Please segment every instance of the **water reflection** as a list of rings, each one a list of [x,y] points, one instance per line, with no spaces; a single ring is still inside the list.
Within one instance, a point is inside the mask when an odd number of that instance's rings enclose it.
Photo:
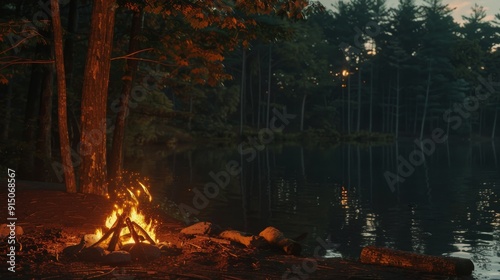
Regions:
[[[393,191],[383,177],[384,171],[398,172],[398,156],[407,156],[416,148],[414,143],[397,143],[393,145],[380,147],[363,147],[348,145],[332,148],[310,147],[269,147],[257,153],[255,159],[249,161],[232,148],[206,149],[194,149],[167,154],[158,152],[157,146],[145,152],[146,157],[135,162],[129,161],[130,167],[137,169],[152,179],[157,196],[166,196],[171,200],[193,205],[193,188],[203,189],[204,184],[214,181],[209,172],[218,172],[224,169],[228,161],[235,160],[242,166],[242,172],[238,176],[232,177],[226,187],[199,213],[199,218],[244,231],[258,232],[268,225],[276,226],[292,237],[308,231],[305,250],[312,252],[316,245],[315,237],[330,238],[339,247],[326,252],[326,257],[339,256],[357,258],[363,246],[376,245],[434,255],[445,255],[470,258],[476,264],[475,278],[480,279],[500,279],[500,218],[498,156],[495,142],[475,143],[443,143],[405,180],[396,184]]]

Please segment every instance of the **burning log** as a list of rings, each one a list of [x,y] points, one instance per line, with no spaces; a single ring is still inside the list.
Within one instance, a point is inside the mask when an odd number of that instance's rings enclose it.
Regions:
[[[259,235],[272,245],[282,249],[285,252],[290,255],[300,255],[301,251],[301,245],[295,241],[291,239],[285,237],[283,233],[277,229],[273,227],[268,227],[262,231]]]
[[[474,265],[471,260],[462,258],[450,257],[429,256],[420,254],[372,246],[364,247],[361,253],[360,260],[363,263],[398,267],[412,269],[432,273],[450,275],[470,275],[474,269]]]
[[[130,219],[130,218],[127,217],[125,220],[126,224],[133,239],[136,244],[139,244],[141,241],[138,236]]]
[[[121,248],[121,241],[120,239],[122,230],[125,226],[129,229],[130,235],[133,239],[136,244],[140,244],[143,240],[147,240],[151,245],[156,245],[156,244],[144,228],[143,228],[138,224],[123,214],[117,216],[117,219],[112,227],[95,243],[89,247],[96,247],[101,243],[105,241],[111,236],[111,239],[106,250],[111,251],[116,251],[118,244]],[[138,236],[137,231],[139,231],[142,235]]]
[[[118,217],[114,228],[111,228],[109,232],[112,232],[112,236],[107,249],[109,251],[115,251],[119,241],[120,241],[120,237],[123,226],[123,219],[124,215],[118,215]]]
[[[143,235],[142,236],[152,245],[156,245],[156,243],[149,235],[146,231],[146,230],[141,227],[140,225],[133,221],[132,220],[132,224],[136,230],[140,231]]]
[[[232,230],[226,230],[219,234],[220,237],[226,239],[245,245],[246,247],[253,248],[260,248],[264,247],[268,245],[264,238],[246,233],[238,231]]]
[[[105,241],[112,235],[111,240],[109,245],[113,244],[114,242],[114,246],[110,249],[111,246],[107,246],[109,251],[114,251],[117,242],[123,227],[123,215],[118,215],[118,216],[115,222],[111,228],[95,243],[90,246],[91,247],[95,247]]]

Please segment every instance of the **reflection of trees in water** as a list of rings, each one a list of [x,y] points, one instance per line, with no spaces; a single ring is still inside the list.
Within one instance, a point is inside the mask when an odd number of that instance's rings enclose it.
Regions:
[[[397,172],[397,155],[405,157],[416,148],[414,143],[403,143],[380,147],[364,147],[346,145],[331,149],[295,147],[269,147],[257,153],[255,159],[249,162],[240,156],[235,149],[223,148],[208,150],[195,150],[169,155],[155,164],[146,156],[141,169],[155,178],[166,178],[167,173],[173,174],[173,180],[163,180],[161,187],[182,201],[191,201],[192,193],[184,191],[195,186],[201,187],[212,180],[208,175],[210,171],[220,171],[228,161],[235,159],[244,165],[244,171],[230,180],[229,186],[202,211],[203,217],[234,228],[256,232],[269,225],[275,225],[291,236],[305,232],[310,233],[306,243],[314,249],[316,236],[325,237],[332,235],[332,241],[341,245],[337,250],[344,256],[356,257],[362,246],[371,245],[385,246],[428,254],[465,254],[478,264],[479,269],[492,269],[488,264],[494,258],[499,263],[495,252],[500,251],[499,220],[500,207],[497,196],[500,178],[498,172],[498,151],[491,142],[476,144],[468,142],[436,144],[436,151],[392,192],[385,181],[383,174],[387,170]]]

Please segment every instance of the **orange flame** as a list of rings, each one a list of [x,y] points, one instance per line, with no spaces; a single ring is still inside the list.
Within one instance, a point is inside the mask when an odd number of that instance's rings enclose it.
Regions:
[[[106,229],[96,229],[95,234],[98,239],[102,238],[104,232],[112,228],[117,220],[118,216],[123,214],[125,210],[127,210],[127,214],[131,221],[135,222],[147,232],[151,239],[157,242],[156,235],[156,221],[146,218],[144,214],[138,210],[142,194],[146,195],[149,202],[152,202],[152,197],[147,187],[139,181],[140,189],[125,188],[124,192],[118,194],[118,197],[127,197],[121,206],[115,204],[113,212],[106,218],[105,225]],[[134,241],[127,226],[121,230],[120,238],[123,244],[135,242]],[[124,236],[130,237],[127,240]]]

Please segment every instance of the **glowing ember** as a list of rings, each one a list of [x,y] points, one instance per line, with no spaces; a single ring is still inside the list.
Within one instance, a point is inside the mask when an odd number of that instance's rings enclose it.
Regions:
[[[147,202],[152,202],[152,197],[147,187],[139,181],[138,183],[141,188],[127,187],[116,194],[122,205],[115,204],[113,212],[106,218],[105,225],[106,229],[97,229],[95,234],[98,239],[101,239],[106,231],[110,230],[115,224],[119,216],[125,213],[124,217],[128,217],[133,222],[134,222],[144,229],[153,241],[157,242],[156,235],[156,221],[148,220],[143,213],[138,210],[141,201],[144,201],[144,196],[146,196]],[[128,227],[123,227],[120,234],[120,240],[123,244],[130,243],[134,243],[134,240],[130,232]]]

